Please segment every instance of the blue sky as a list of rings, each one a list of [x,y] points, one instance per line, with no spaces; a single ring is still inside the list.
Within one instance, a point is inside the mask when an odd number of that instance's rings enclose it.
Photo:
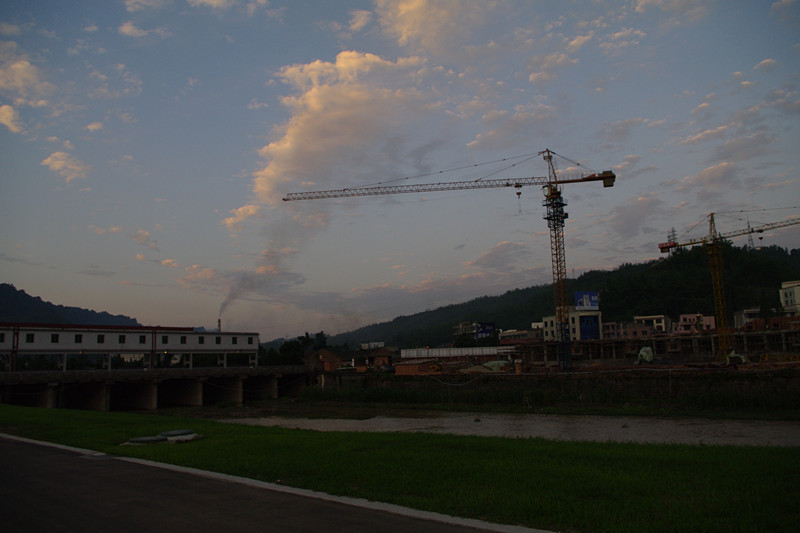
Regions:
[[[221,314],[224,328],[259,332],[263,340],[323,330],[331,334],[430,308],[551,281],[549,236],[539,189],[465,191],[283,203],[285,193],[383,183],[417,183],[513,176],[547,176],[541,157],[528,157],[548,148],[568,158],[558,162],[560,172],[612,169],[618,176],[614,189],[595,183],[567,185],[566,260],[569,275],[653,259],[672,226],[682,241],[705,234],[704,216],[715,211],[721,232],[797,216],[800,197],[800,2],[679,0],[588,1],[456,0],[335,1],[221,0],[5,1],[0,12],[0,280],[50,301],[133,316],[146,325],[214,326]],[[800,225],[764,233],[761,243],[800,248]]]

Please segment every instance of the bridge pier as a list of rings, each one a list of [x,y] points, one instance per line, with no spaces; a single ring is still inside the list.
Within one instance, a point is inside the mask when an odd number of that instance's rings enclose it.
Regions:
[[[111,386],[109,407],[108,410],[121,410],[132,409],[155,410],[158,406],[158,382],[154,380],[146,380],[148,381],[126,382],[118,382]]]
[[[254,377],[249,377],[244,383],[244,388],[243,393],[245,401],[260,401],[278,398],[278,378],[275,376],[258,376]]]
[[[238,406],[241,406],[243,402],[243,385],[241,377],[228,377],[224,378],[208,378],[203,384],[203,405],[213,405],[219,403],[233,403]]]
[[[203,405],[203,380],[196,380],[182,379],[180,380],[166,380],[160,383],[158,389],[158,407],[163,407],[186,406],[198,407]]]

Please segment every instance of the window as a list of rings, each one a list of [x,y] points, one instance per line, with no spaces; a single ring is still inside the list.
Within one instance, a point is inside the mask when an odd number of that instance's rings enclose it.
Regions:
[[[198,339],[198,343],[202,345],[203,343],[204,345],[204,340],[205,340],[204,336],[199,336]]]
[[[144,335],[140,335],[139,338],[139,344],[146,344],[146,336]]]
[[[121,344],[125,344],[126,342],[126,336],[122,334],[121,333],[118,337],[118,343]]]
[[[97,337],[97,344],[103,344],[105,340],[104,335],[102,334],[98,334]]]
[[[26,336],[26,343],[33,343],[35,338],[35,335],[32,333],[27,333]]]
[[[6,342],[5,341],[5,333],[1,332],[0,333],[0,343]]]
[[[51,335],[51,343],[58,343],[59,341],[59,335],[58,333],[54,333],[52,334]]]
[[[180,344],[187,344],[187,337],[185,336],[181,336],[180,339]]]
[[[250,345],[254,344],[253,343],[253,337],[251,336],[249,337],[248,338],[247,343]]]
[[[161,343],[164,344],[168,344],[169,341],[168,336],[165,335],[161,337]]]
[[[215,344],[221,344],[221,338],[220,336],[216,336],[215,340]]]
[[[238,338],[236,337],[232,337],[232,344],[234,344],[234,345],[238,343]]]
[[[74,343],[77,344],[81,344],[82,342],[82,334],[75,334],[74,337]]]

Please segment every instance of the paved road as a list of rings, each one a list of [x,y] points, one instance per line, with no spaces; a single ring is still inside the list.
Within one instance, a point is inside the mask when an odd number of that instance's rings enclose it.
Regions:
[[[174,532],[230,532],[249,531],[291,533],[367,532],[396,533],[414,531],[438,533],[489,531],[530,532],[534,530],[510,526],[499,526],[471,520],[464,520],[387,505],[327,496],[233,477],[119,458],[87,451],[47,445],[0,435],[0,529],[7,533],[39,531],[62,532],[108,531],[119,532],[165,531]]]

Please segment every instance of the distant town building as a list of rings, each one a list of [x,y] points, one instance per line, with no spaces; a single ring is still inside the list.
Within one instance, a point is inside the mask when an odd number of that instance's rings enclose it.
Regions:
[[[795,316],[800,316],[800,281],[790,281],[786,282],[782,282],[781,288],[779,292],[781,305],[786,316],[794,317]]]
[[[569,311],[569,320],[570,340],[589,340],[602,338],[602,313],[597,310],[577,310],[574,306],[570,306]],[[557,340],[556,332],[555,315],[544,317],[543,340],[548,342]]]
[[[652,328],[655,334],[663,334],[671,332],[671,318],[665,315],[643,315],[641,316],[633,316],[634,323],[641,324]]]
[[[749,308],[737,311],[734,314],[734,326],[738,329],[751,329],[749,326],[760,319],[761,312],[760,307],[755,307],[753,308]]]
[[[715,330],[715,317],[707,317],[700,313],[696,313],[694,314],[680,314],[677,322],[672,324],[672,333],[681,335],[692,334],[696,334],[705,331]]]
[[[495,323],[477,322],[462,322],[453,327],[453,336],[456,337],[466,335],[477,340],[482,338],[491,337],[495,331]]]

